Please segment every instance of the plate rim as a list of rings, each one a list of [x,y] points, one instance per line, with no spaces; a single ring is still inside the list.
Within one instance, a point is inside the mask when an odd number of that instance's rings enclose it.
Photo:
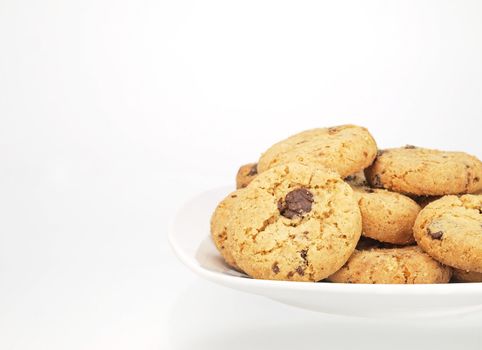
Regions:
[[[428,296],[455,294],[459,296],[479,294],[482,295],[482,283],[478,282],[464,283],[420,284],[358,284],[323,282],[309,282],[287,281],[255,279],[247,277],[241,277],[225,274],[207,269],[203,267],[197,262],[196,258],[189,255],[182,247],[176,238],[176,222],[182,215],[187,206],[199,199],[206,196],[211,193],[227,190],[231,187],[225,186],[218,186],[195,194],[191,196],[179,207],[174,216],[168,224],[168,241],[179,260],[198,275],[219,284],[246,289],[259,288],[263,289],[272,288],[280,290],[301,291],[313,291],[348,294],[393,295]],[[203,240],[210,236],[206,235]]]

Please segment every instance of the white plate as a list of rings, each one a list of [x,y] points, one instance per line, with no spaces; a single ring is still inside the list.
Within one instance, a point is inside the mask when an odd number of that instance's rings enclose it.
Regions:
[[[280,302],[294,306],[324,313],[369,317],[426,317],[474,312],[482,313],[482,283],[437,284],[429,285],[387,285],[315,283],[261,280],[252,279],[230,268],[226,265],[210,239],[209,225],[210,217],[218,202],[232,190],[228,186],[205,192],[188,201],[179,211],[170,227],[169,238],[171,245],[182,262],[200,276],[213,282],[235,289],[267,297]]]

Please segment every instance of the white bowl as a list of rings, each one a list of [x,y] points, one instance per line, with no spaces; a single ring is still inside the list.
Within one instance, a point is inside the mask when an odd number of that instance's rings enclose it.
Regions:
[[[170,226],[169,239],[175,252],[182,262],[201,277],[224,286],[254,294],[261,295],[286,304],[315,311],[334,314],[367,317],[426,317],[477,312],[482,314],[482,283],[433,284],[429,285],[349,284],[342,284],[322,282],[318,283],[260,280],[252,279],[226,265],[212,242],[210,236],[209,225],[210,217],[218,202],[232,191],[229,187],[215,189],[198,195],[189,201],[181,208]]]

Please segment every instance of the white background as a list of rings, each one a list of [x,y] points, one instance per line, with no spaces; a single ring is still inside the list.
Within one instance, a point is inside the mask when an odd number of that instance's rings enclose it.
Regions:
[[[209,284],[192,275],[173,255],[167,243],[167,225],[182,202],[196,193],[219,185],[232,184],[238,165],[253,161],[273,142],[306,128],[354,123],[369,127],[381,147],[409,144],[466,151],[482,157],[482,1],[179,1],[139,0],[34,1],[0,0],[0,349],[199,349],[388,348],[424,347],[480,349],[482,321],[476,316],[424,322],[371,321],[332,317],[300,310]]]

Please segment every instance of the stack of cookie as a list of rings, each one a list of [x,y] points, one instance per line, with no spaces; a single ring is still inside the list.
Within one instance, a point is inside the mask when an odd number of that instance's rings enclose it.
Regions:
[[[228,265],[254,278],[293,281],[328,281],[342,283],[415,283],[482,282],[482,162],[475,157],[461,152],[446,152],[409,146],[394,149],[378,150],[376,142],[366,128],[351,125],[309,130],[292,136],[274,145],[264,152],[257,163],[244,165],[239,169],[236,180],[238,189],[226,197],[217,207],[211,219],[211,232],[214,243]]]

